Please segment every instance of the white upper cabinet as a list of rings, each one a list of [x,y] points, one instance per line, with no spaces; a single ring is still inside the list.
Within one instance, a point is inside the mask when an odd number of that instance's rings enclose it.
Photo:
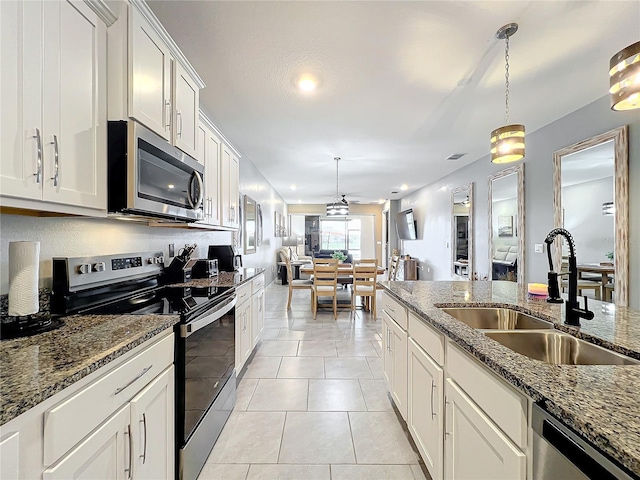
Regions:
[[[113,8],[118,10],[118,19],[109,31],[109,120],[135,119],[191,156],[196,158],[199,106],[199,91],[206,86],[145,2],[138,0],[114,2]]]
[[[221,169],[222,175],[221,187],[222,191],[221,211],[222,225],[234,228],[239,228],[238,210],[239,196],[239,161],[232,151],[227,145],[223,144],[222,149]]]
[[[96,12],[85,3],[76,1],[38,2],[7,2],[0,2],[2,28],[1,32],[2,64],[1,88],[2,110],[1,136],[2,204],[13,207],[70,213],[97,213],[86,209],[106,211],[107,95],[106,86],[107,70],[107,27]]]
[[[130,19],[131,27],[130,69],[131,73],[131,100],[129,104],[129,116],[137,120],[164,138],[170,140],[170,128],[172,116],[171,101],[171,57],[170,50],[147,21],[140,15],[133,14]]]
[[[222,143],[218,135],[214,132],[213,127],[206,117],[201,113],[198,125],[197,142],[197,159],[205,165],[205,173],[204,182],[205,186],[204,207],[204,218],[200,223],[208,225],[217,226],[221,226],[220,215],[221,178],[221,153]]]
[[[195,157],[197,154],[196,150],[197,146],[197,134],[199,122],[199,88],[183,67],[177,62],[174,70],[175,100],[175,145],[188,154]]]

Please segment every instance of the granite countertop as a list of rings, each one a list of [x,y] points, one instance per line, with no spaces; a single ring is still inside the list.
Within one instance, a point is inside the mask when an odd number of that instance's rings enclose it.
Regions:
[[[266,270],[262,268],[250,268],[241,268],[234,272],[219,272],[217,276],[212,278],[197,279],[193,279],[188,282],[172,284],[168,285],[171,287],[236,287],[251,280]]]
[[[596,313],[593,321],[581,320],[582,328],[564,326],[564,305],[549,304],[544,301],[528,299],[526,288],[511,282],[384,282],[379,283],[411,311],[441,332],[492,370],[609,455],[636,474],[640,474],[640,366],[580,365],[550,365],[518,354],[443,312],[440,308],[462,306],[509,307],[554,322],[558,329],[640,359],[640,311],[592,300],[588,307]]]
[[[4,424],[156,335],[177,323],[180,317],[176,315],[75,315],[64,317],[64,325],[56,330],[32,336],[0,342],[0,425]]]

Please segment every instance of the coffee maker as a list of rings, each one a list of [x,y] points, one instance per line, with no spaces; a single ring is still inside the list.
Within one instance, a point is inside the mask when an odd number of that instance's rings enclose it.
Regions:
[[[232,272],[238,270],[242,265],[242,257],[233,245],[228,245],[221,246],[215,245],[210,245],[208,252],[208,259],[218,259],[218,267],[220,271],[225,271]]]

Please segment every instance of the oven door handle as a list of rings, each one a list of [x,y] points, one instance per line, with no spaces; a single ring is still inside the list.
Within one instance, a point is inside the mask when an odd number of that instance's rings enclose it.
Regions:
[[[232,297],[222,302],[209,311],[207,315],[191,322],[180,326],[180,334],[182,338],[186,338],[197,331],[220,319],[235,307],[237,300],[235,293]]]

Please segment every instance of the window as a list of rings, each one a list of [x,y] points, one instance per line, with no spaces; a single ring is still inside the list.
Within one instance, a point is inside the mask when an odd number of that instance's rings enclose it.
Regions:
[[[361,219],[336,220],[322,219],[320,223],[321,231],[321,249],[336,250],[348,250],[352,255],[355,261],[361,258]]]

